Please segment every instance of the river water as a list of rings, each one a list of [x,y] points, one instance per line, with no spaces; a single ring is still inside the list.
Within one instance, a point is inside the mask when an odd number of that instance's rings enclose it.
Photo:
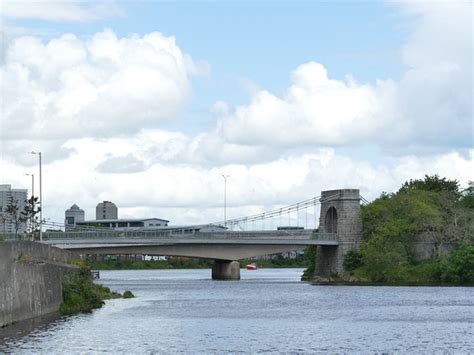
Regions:
[[[92,353],[109,352],[116,353],[225,352],[402,352],[474,352],[474,288],[462,287],[317,286],[298,281],[303,269],[261,269],[254,271],[242,270],[242,281],[210,281],[210,270],[158,270],[102,271],[100,282],[117,291],[131,290],[137,297],[133,299],[109,300],[104,307],[92,313],[60,318],[38,326],[30,332],[0,329],[0,352],[27,353]]]

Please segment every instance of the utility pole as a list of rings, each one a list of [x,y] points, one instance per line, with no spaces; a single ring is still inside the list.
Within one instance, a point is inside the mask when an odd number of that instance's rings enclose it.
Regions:
[[[42,190],[42,153],[40,152],[36,152],[32,151],[31,154],[39,155],[39,183],[40,193],[39,191],[40,197],[39,195],[40,201],[40,241],[42,241],[42,228],[43,220],[42,215],[43,209]]]
[[[230,175],[221,174],[224,180],[224,224],[225,228],[227,226],[226,211],[226,189],[227,179],[229,176]]]

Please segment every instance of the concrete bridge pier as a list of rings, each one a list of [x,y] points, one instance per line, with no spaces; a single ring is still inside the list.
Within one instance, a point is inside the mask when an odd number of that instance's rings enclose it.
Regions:
[[[238,261],[220,260],[214,260],[212,271],[212,279],[217,280],[240,280],[240,264]]]

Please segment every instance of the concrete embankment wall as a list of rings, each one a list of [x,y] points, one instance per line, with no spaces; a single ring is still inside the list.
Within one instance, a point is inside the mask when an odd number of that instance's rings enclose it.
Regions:
[[[38,243],[23,241],[15,242],[0,242],[0,327],[19,321],[51,313],[57,312],[62,301],[62,280],[66,274],[77,267],[70,263],[78,256],[73,253]]]

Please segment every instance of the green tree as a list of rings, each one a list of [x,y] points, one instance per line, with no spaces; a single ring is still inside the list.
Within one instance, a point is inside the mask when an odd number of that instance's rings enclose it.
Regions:
[[[12,222],[15,230],[15,237],[17,237],[19,232],[20,228],[24,225],[25,221],[20,211],[20,207],[17,200],[12,197],[11,196],[8,204],[5,210],[8,220]]]
[[[442,262],[442,266],[441,279],[446,282],[467,283],[474,283],[474,244],[463,244],[461,247],[451,252],[448,257]]]
[[[437,175],[430,176],[426,174],[424,179],[415,179],[404,183],[399,191],[414,190],[422,190],[436,192],[440,192],[444,191],[453,193],[458,199],[461,195],[459,182],[456,180],[449,180],[445,178],[441,178]]]
[[[314,274],[315,270],[316,253],[317,247],[316,245],[312,245],[305,248],[304,253],[304,255],[306,267],[301,278],[303,280],[308,280],[312,278]]]
[[[359,267],[363,265],[363,258],[362,254],[358,251],[354,249],[355,250],[351,250],[345,255],[343,263],[344,269],[346,271],[352,271]]]
[[[365,266],[367,276],[374,282],[394,281],[398,281],[398,271],[402,267],[408,264],[408,259],[405,252],[405,248],[402,242],[392,240],[388,237],[380,235],[374,235],[368,240],[363,242],[361,247],[362,261]]]
[[[26,204],[23,211],[20,212],[22,219],[26,222],[28,226],[27,231],[27,235],[30,240],[35,240],[39,234],[38,234],[40,226],[40,222],[38,216],[41,209],[39,205],[38,197],[32,196],[27,200],[26,199]]]
[[[460,207],[464,208],[473,209],[474,209],[474,181],[469,181],[468,187],[462,191],[461,196],[459,203]]]

